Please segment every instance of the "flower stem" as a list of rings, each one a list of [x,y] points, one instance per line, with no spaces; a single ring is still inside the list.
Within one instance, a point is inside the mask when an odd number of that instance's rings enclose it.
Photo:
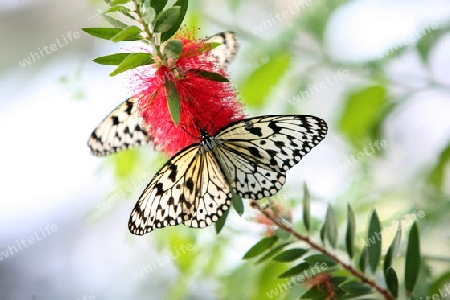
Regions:
[[[254,200],[251,205],[258,210],[263,214],[276,225],[281,229],[294,236],[298,239],[308,244],[312,248],[322,253],[330,258],[334,261],[339,264],[345,269],[364,283],[369,285],[382,295],[385,299],[390,300],[395,300],[395,297],[391,294],[387,290],[380,286],[373,280],[367,277],[361,272],[349,264],[345,263],[336,256],[323,247],[313,241],[307,236],[301,234],[295,231],[294,229],[281,219],[269,213],[264,209],[262,209]]]

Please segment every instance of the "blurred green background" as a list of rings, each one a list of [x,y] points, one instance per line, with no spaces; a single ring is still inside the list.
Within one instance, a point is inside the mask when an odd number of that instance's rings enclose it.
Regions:
[[[0,85],[3,96],[0,102],[0,130],[2,141],[0,156],[2,190],[0,197],[0,299],[137,299],[269,299],[266,293],[284,281],[275,278],[290,266],[278,263],[256,264],[241,259],[245,252],[266,233],[267,227],[257,222],[257,213],[247,205],[242,218],[233,209],[221,234],[216,236],[213,226],[200,230],[173,226],[142,237],[129,235],[127,224],[130,211],[144,188],[166,158],[146,146],[105,158],[92,157],[86,144],[90,132],[114,107],[132,94],[127,75],[108,77],[113,68],[92,63],[94,57],[131,50],[134,43],[115,44],[90,37],[81,31],[81,27],[108,26],[98,13],[106,7],[101,1],[3,0],[0,4]],[[185,25],[199,28],[199,37],[227,30],[235,31],[241,46],[236,58],[230,67],[231,81],[237,89],[249,116],[268,114],[311,114],[325,119],[330,127],[328,137],[287,175],[287,185],[272,200],[290,212],[294,223],[300,230],[302,187],[305,182],[312,195],[313,237],[317,237],[328,203],[334,204],[339,224],[339,247],[343,249],[347,202],[351,204],[356,214],[358,255],[363,246],[370,212],[376,208],[384,227],[403,220],[404,229],[408,230],[408,214],[423,211],[425,216],[419,220],[423,261],[416,299],[430,295],[450,281],[449,250],[450,178],[448,162],[450,158],[450,3],[446,1],[295,0],[277,1],[190,1]],[[306,289],[306,285],[299,285],[271,299],[297,299]],[[402,279],[405,238],[395,264]],[[18,250],[20,241],[37,235],[42,239]],[[57,225],[57,231],[43,237],[41,231],[47,225]],[[395,232],[382,238],[384,254]]]

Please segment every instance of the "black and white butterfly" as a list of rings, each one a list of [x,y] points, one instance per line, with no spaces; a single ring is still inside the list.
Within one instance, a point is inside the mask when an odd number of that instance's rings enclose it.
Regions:
[[[138,98],[133,97],[127,99],[113,110],[97,127],[92,133],[88,141],[88,145],[93,155],[100,156],[108,155],[123,150],[151,142],[151,137],[147,134],[147,130],[142,126],[141,119],[137,107]],[[220,45],[213,49],[211,52],[219,67],[226,67],[234,58],[238,49],[238,45],[234,32],[221,32],[205,39],[205,42],[212,43],[219,43]]]
[[[244,198],[256,200],[273,195],[279,191],[286,181],[286,171],[299,162],[309,151],[323,140],[327,132],[327,123],[318,117],[306,115],[273,115],[250,118],[232,123],[222,128],[213,136],[202,130],[200,143],[193,144],[180,151],[161,168],[147,186],[131,213],[128,226],[131,233],[141,235],[150,232],[156,228],[181,224],[191,227],[205,227],[218,220],[230,206],[233,192]]]

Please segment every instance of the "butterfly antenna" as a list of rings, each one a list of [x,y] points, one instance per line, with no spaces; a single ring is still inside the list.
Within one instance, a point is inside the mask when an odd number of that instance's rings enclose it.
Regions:
[[[222,106],[215,114],[211,119],[207,125],[206,128],[208,128],[208,129],[212,127],[209,125],[214,124],[214,120],[218,115],[225,107],[226,106]]]

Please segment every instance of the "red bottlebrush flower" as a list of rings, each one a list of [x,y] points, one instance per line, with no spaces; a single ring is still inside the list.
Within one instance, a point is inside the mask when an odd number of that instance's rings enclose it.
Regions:
[[[237,99],[235,90],[231,86],[229,82],[217,82],[200,76],[194,70],[202,70],[227,76],[225,68],[219,65],[210,50],[205,50],[205,41],[193,39],[189,37],[178,36],[174,37],[183,43],[183,49],[179,58],[168,62],[169,65],[162,65],[158,62],[150,68],[143,67],[141,73],[137,75],[138,85],[139,110],[148,133],[158,148],[168,155],[171,156],[185,147],[200,140],[200,129],[204,129],[210,134],[215,134],[219,129],[233,121],[244,118],[241,104]],[[172,81],[179,96],[180,102],[180,121],[178,125],[174,124],[170,114],[164,84],[168,80]]]

